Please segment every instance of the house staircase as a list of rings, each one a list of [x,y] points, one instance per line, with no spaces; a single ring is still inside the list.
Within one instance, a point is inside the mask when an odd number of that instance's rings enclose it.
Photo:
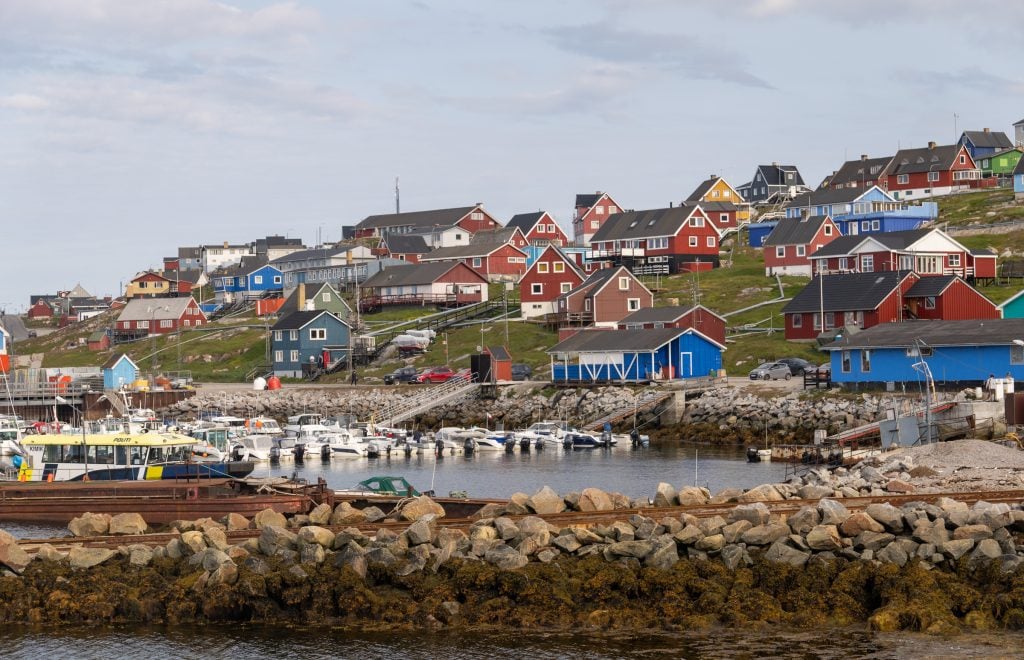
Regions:
[[[443,384],[432,386],[424,386],[413,396],[405,397],[400,401],[386,407],[374,415],[375,422],[382,425],[391,426],[397,424],[445,404],[464,399],[477,392],[480,387],[479,383],[458,379],[453,379]]]

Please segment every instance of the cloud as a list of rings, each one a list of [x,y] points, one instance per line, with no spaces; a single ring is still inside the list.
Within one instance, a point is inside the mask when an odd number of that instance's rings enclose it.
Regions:
[[[889,22],[910,17],[916,22],[953,20],[962,21],[968,16],[1003,16],[1006,21],[1012,21],[1011,13],[1019,19],[1024,17],[1024,3],[1001,0],[973,0],[968,7],[962,0],[860,0],[854,2],[823,0],[734,0],[744,13],[754,17],[788,17],[793,15],[818,16],[833,20],[869,27],[880,22]]]
[[[547,34],[554,45],[562,50],[611,63],[636,67],[653,67],[665,71],[683,74],[692,79],[715,80],[747,87],[774,89],[770,83],[749,71],[744,60],[738,54],[694,36],[644,32],[624,29],[605,23],[561,27],[547,30]]]
[[[51,104],[45,99],[37,95],[21,93],[3,97],[0,97],[0,108],[19,110],[40,110],[48,108]]]
[[[896,72],[895,77],[906,84],[919,87],[924,91],[932,93],[961,90],[968,90],[1003,96],[1007,94],[1024,94],[1024,79],[1011,79],[993,74],[976,67],[970,67],[954,71],[918,70],[905,70]]]

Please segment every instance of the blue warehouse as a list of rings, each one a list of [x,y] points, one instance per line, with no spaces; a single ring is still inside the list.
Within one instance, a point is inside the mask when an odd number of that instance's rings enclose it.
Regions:
[[[645,382],[653,380],[671,380],[716,374],[721,367],[723,346],[692,328],[659,328],[654,329],[606,330],[582,330],[562,341],[547,351],[551,358],[551,372],[553,382]]]
[[[926,366],[936,384],[977,385],[984,382],[989,376],[1003,377],[1009,374],[1016,380],[1024,379],[1024,319],[989,319],[958,321],[921,320],[878,325],[854,334],[843,336],[825,347],[831,354],[832,382],[850,386],[887,383],[925,383]]]

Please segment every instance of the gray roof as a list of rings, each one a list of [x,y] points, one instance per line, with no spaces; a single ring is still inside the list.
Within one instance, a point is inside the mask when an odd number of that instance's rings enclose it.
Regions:
[[[215,276],[243,277],[269,264],[266,255],[243,255],[238,265],[226,268],[217,272]]]
[[[882,348],[893,347],[900,348],[912,346],[918,338],[930,347],[957,346],[1007,346],[1024,336],[1024,319],[950,320],[918,320],[881,324],[843,338],[823,348],[827,350],[843,350],[849,348]]]
[[[460,264],[442,261],[388,267],[376,273],[363,282],[361,286],[365,288],[393,286],[410,286],[431,284],[446,273]],[[480,282],[486,281],[483,277],[474,273]]]
[[[765,183],[770,186],[806,185],[796,166],[792,165],[784,165],[772,164],[770,165],[759,165],[758,168],[761,172]],[[785,173],[791,172],[795,175],[792,181],[786,181]]]
[[[301,261],[312,258],[328,258],[348,252],[356,246],[348,245],[350,246],[334,247],[314,248],[296,251],[284,256],[277,258],[270,262],[272,265]]]
[[[711,177],[701,182],[687,198],[685,201],[692,202],[701,201],[702,198],[721,177],[717,175],[712,175]]]
[[[844,203],[851,203],[868,193],[872,188],[820,188],[820,189],[796,196],[784,205],[785,208],[798,208],[818,205]]]
[[[676,321],[692,311],[699,308],[705,310],[719,318],[723,318],[713,312],[702,306],[668,306],[664,307],[657,307],[643,308],[630,314],[618,322],[621,324],[628,323],[668,323]]]
[[[495,360],[510,361],[512,358],[506,347],[502,346],[487,346],[486,349],[487,353],[491,355]]]
[[[427,244],[422,234],[413,234],[389,233],[383,238],[386,244],[388,249],[391,253],[408,254],[424,254],[430,251],[430,247]]]
[[[862,243],[867,240],[875,240],[891,250],[903,250],[931,232],[933,229],[918,229],[898,232],[884,232],[876,234],[843,236],[834,240],[813,254],[814,258],[838,256],[844,256],[849,254]]]
[[[427,261],[448,260],[454,260],[475,257],[484,257],[499,249],[510,244],[501,242],[483,242],[460,246],[453,246],[435,249],[425,254],[420,257],[421,262]],[[520,249],[514,246],[510,246],[518,250]],[[526,256],[524,252],[522,256]]]
[[[616,351],[650,351],[658,349],[689,330],[678,328],[661,328],[657,329],[607,330],[582,330],[562,341],[546,351],[548,353],[578,353]]]
[[[938,296],[955,281],[960,278],[955,275],[931,275],[927,276],[922,276],[921,279],[914,283],[911,287],[903,296],[907,298],[914,298]]]
[[[895,290],[900,281],[909,275],[910,271],[885,271],[870,273],[854,273],[825,275],[823,283],[818,275],[783,308],[783,313],[865,311],[874,309]]]
[[[693,205],[660,209],[622,212],[609,216],[591,239],[591,243],[614,240],[669,236],[675,235],[694,209]]]
[[[953,165],[957,156],[963,147],[959,144],[899,150],[885,171],[887,175],[918,173],[932,171],[942,171],[950,169]]]
[[[621,266],[612,266],[614,267],[605,268],[598,270],[593,273],[583,282],[578,286],[565,293],[560,294],[559,298],[562,298],[589,290],[596,288],[600,288],[606,282],[617,274],[621,270],[632,276],[629,270]]]
[[[191,296],[186,297],[133,299],[128,302],[118,317],[117,321],[127,321],[176,320],[180,318],[190,303],[195,302]]]
[[[737,211],[739,207],[735,204],[731,202],[715,201],[710,202],[704,201],[694,202],[690,200],[685,200],[681,205],[690,208],[698,206],[707,212],[732,212]]]
[[[446,227],[455,225],[468,214],[477,209],[478,205],[454,208],[375,215],[368,216],[356,225],[356,229],[364,229],[402,226],[425,227]]]
[[[538,212],[523,213],[517,214],[510,219],[505,228],[517,227],[522,231],[525,236],[539,221],[545,213],[544,211],[536,211]]]
[[[305,293],[307,301],[320,296],[325,289],[329,290],[350,312],[352,308],[348,303],[334,287],[328,282],[324,282],[320,286],[315,288],[312,284],[305,285]],[[280,310],[288,310],[305,311],[303,310],[298,310],[298,298],[299,290],[297,286],[281,305]]]
[[[179,247],[177,254],[178,258],[183,259],[199,259],[201,256],[201,248],[197,246],[195,247]]]
[[[575,200],[575,207],[592,207],[605,193],[601,192],[597,192],[592,194],[577,194]]]
[[[484,246],[491,245],[509,244],[519,227],[502,227],[494,230],[485,230],[474,233],[470,240],[470,244]]]
[[[300,329],[321,315],[325,314],[346,325],[345,322],[327,310],[315,310],[311,311],[295,311],[281,317],[271,328],[273,330],[295,330]]]
[[[828,216],[812,216],[805,218],[791,218],[781,219],[762,244],[766,246],[791,245],[806,245],[812,241],[820,229],[830,217]],[[834,230],[838,235],[838,229]]]
[[[846,161],[833,175],[828,178],[827,186],[841,186],[853,182],[872,184],[880,178],[893,156],[868,158]]]
[[[1013,176],[1024,174],[1024,156],[1018,162],[1013,172]]]
[[[962,138],[966,137],[975,147],[985,148],[1002,149],[1012,148],[1013,144],[1004,132],[1000,131],[963,131]]]

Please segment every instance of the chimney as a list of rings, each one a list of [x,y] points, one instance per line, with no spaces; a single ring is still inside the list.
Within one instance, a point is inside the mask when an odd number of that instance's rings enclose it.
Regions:
[[[774,161],[773,160],[772,165],[773,167],[777,167],[778,166],[778,162]]]
[[[223,246],[226,250],[229,246],[229,242],[228,241],[224,241]]]
[[[985,127],[984,129],[983,127],[983,132],[987,134],[988,133],[990,133],[990,129],[989,127]]]
[[[861,154],[860,159],[862,160],[860,161],[865,161],[868,159],[868,155],[866,154]]]
[[[929,141],[928,144],[928,148],[933,150],[934,149],[936,148],[937,144],[937,143],[933,141]]]
[[[669,203],[669,207],[670,209],[674,207],[674,202],[670,201]]]
[[[305,311],[305,283],[299,283],[297,291],[297,311]]]

